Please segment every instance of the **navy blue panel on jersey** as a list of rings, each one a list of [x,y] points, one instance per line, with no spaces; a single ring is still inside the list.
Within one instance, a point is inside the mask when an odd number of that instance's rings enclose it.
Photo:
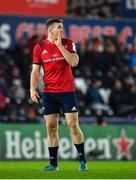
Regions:
[[[63,112],[63,113],[74,112],[78,112],[78,108],[76,95],[75,92],[64,92],[62,93],[43,93],[42,96],[42,109],[43,115],[53,114],[56,113],[60,113],[60,110],[64,111]]]

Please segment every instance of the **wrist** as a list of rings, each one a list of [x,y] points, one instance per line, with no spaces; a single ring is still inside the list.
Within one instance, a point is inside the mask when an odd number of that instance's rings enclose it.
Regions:
[[[30,92],[36,91],[36,89],[32,88],[31,87]]]
[[[62,45],[58,45],[56,46],[60,49],[64,47]]]

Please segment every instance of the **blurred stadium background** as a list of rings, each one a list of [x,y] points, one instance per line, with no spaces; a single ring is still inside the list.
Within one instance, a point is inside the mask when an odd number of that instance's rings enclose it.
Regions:
[[[79,103],[79,121],[85,135],[85,151],[88,160],[136,160],[136,135],[135,131],[136,125],[136,0],[41,0],[16,0],[12,1],[6,0],[0,0],[0,160],[47,160],[49,156],[46,144],[45,132],[43,119],[41,115],[41,109],[40,105],[33,104],[30,98],[29,89],[29,80],[32,63],[32,49],[36,43],[46,36],[45,22],[48,17],[60,17],[64,20],[65,30],[65,36],[71,39],[75,42],[80,59],[78,67],[74,68],[73,72],[75,79],[75,85]],[[70,137],[64,118],[63,114],[60,115],[60,149],[59,158],[65,160],[76,159],[77,157],[75,150],[71,144]],[[41,78],[38,88],[40,92],[43,85]]]

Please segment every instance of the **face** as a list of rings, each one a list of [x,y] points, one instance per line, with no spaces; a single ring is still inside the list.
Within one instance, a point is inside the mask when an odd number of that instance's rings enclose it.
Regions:
[[[62,23],[54,23],[53,25],[49,27],[49,33],[52,35],[53,39],[58,39],[58,33],[60,32],[62,38],[64,31],[64,27]]]

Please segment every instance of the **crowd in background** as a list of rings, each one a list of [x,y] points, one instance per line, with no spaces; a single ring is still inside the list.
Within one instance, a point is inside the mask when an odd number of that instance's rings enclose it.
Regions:
[[[80,62],[78,67],[75,71],[75,75],[80,77],[75,79],[76,87],[80,97],[83,101],[80,100],[81,105],[85,103],[82,102],[87,102],[86,105],[87,105],[83,114],[87,114],[92,115],[90,114],[100,113],[111,116],[127,116],[136,114],[136,44],[135,42],[129,46],[121,42],[118,37],[105,37],[103,38],[96,38],[91,41],[86,41],[81,43],[79,48]]]
[[[82,1],[84,0],[67,0],[67,12],[69,16],[73,18],[73,17],[78,18],[91,18],[95,19],[102,18],[110,18],[118,19],[120,14],[120,4],[121,0],[88,0]]]
[[[128,45],[121,43],[118,37],[103,37],[99,38],[95,38],[91,40],[85,40],[84,42],[77,44],[77,48],[80,59],[79,65],[73,69],[73,73],[75,78],[75,86],[78,99],[79,103],[79,113],[80,117],[82,116],[89,117],[99,115],[109,116],[111,117],[115,116],[134,117],[136,116],[136,43],[134,42]],[[23,44],[18,44],[14,49],[10,50],[0,50],[0,121],[5,122],[42,122],[43,120],[41,113],[41,105],[33,104],[30,98],[29,89],[29,83],[30,75],[32,64],[32,51],[33,47],[39,40],[36,35]],[[40,92],[42,86],[42,82],[40,82],[38,88]]]

